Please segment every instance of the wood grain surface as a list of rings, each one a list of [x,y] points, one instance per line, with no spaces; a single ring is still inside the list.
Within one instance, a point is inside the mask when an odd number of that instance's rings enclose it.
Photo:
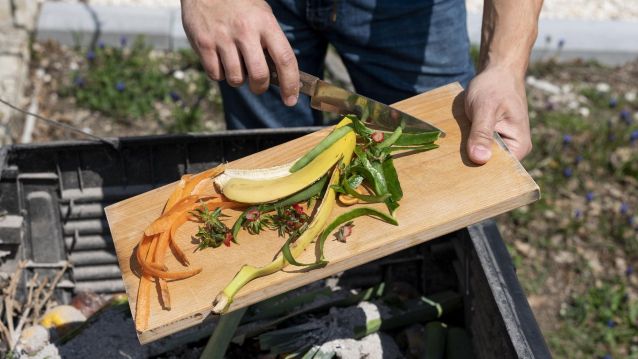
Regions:
[[[493,145],[493,157],[490,162],[482,166],[473,165],[466,156],[465,146],[470,124],[464,112],[462,87],[458,84],[451,84],[394,104],[398,108],[417,117],[424,118],[444,130],[448,135],[439,140],[440,148],[422,153],[398,156],[395,162],[404,193],[397,215],[400,225],[396,227],[371,218],[356,218],[353,234],[345,244],[331,239],[326,242],[325,257],[331,262],[324,268],[304,273],[297,272],[298,268],[290,266],[272,275],[252,281],[238,293],[229,310],[238,309],[331,275],[376,259],[527,204],[539,199],[539,188],[518,161],[496,140]],[[213,299],[233,277],[243,264],[262,265],[271,261],[285,241],[273,234],[252,236],[243,231],[238,237],[239,245],[195,251],[196,245],[191,238],[197,228],[196,224],[188,223],[177,232],[177,242],[189,256],[192,267],[203,266],[203,272],[186,280],[169,282],[172,305],[171,311],[162,310],[154,290],[148,330],[137,333],[141,343],[147,343],[201,322],[210,314]],[[172,189],[171,184],[106,207],[106,213],[132,311],[134,312],[139,281],[136,264],[132,255],[145,227],[159,215]],[[260,168],[286,163],[298,157],[323,138],[329,128],[230,163],[230,168]],[[168,251],[166,261],[170,271],[184,269]],[[302,262],[312,262],[315,257],[314,244],[298,259]],[[212,183],[204,183],[201,191],[212,191]],[[332,213],[333,218],[347,209],[338,207]],[[234,222],[237,212],[228,219],[229,227]]]

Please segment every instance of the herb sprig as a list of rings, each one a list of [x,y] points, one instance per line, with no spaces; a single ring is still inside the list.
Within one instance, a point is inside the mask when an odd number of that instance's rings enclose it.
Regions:
[[[217,208],[212,211],[203,203],[201,206],[191,213],[202,223],[194,237],[199,242],[197,250],[202,250],[208,247],[217,248],[223,244],[226,246],[230,246],[231,241],[236,243],[231,231],[229,229],[221,220],[222,217],[228,217],[222,213],[222,208]]]

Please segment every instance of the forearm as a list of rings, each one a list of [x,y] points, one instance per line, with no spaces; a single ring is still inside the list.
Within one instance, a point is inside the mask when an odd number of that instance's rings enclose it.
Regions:
[[[543,0],[485,0],[484,7],[481,45],[479,63],[479,71],[494,66],[502,67],[510,70],[518,77],[523,78],[528,65],[530,52],[538,34],[538,18]]]

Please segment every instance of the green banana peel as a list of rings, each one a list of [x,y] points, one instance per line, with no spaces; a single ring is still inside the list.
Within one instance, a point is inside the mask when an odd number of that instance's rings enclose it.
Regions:
[[[221,189],[224,196],[233,201],[251,204],[259,204],[270,203],[298,192],[311,185],[322,177],[340,160],[349,163],[353,151],[356,144],[356,134],[351,130],[329,146],[301,169],[282,177],[270,178],[241,178],[231,178],[224,183]],[[337,130],[352,123],[350,119],[345,118],[334,128]],[[261,170],[254,170],[257,176]]]
[[[307,229],[297,239],[291,249],[292,257],[298,257],[305,249],[310,244],[323,232],[328,223],[328,219],[336,203],[336,191],[331,187],[339,182],[340,174],[338,166],[334,166],[327,188],[320,204],[319,204],[315,215]],[[235,276],[231,282],[219,293],[213,302],[213,307],[212,311],[215,313],[224,313],[228,308],[237,292],[252,280],[274,273],[284,268],[288,263],[281,253],[269,264],[262,267],[257,267],[249,265],[244,265]],[[344,160],[351,160],[352,154],[348,156],[344,156]]]

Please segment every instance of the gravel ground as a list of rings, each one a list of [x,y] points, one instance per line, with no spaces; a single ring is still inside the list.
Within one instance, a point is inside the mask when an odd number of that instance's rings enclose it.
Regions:
[[[638,1],[634,0],[545,0],[541,17],[549,19],[579,19],[602,20],[621,20],[638,21]],[[179,0],[88,0],[89,3],[96,4],[123,5],[166,6],[171,6],[175,7],[179,6]],[[484,0],[466,0],[468,10],[472,13],[481,13]]]

